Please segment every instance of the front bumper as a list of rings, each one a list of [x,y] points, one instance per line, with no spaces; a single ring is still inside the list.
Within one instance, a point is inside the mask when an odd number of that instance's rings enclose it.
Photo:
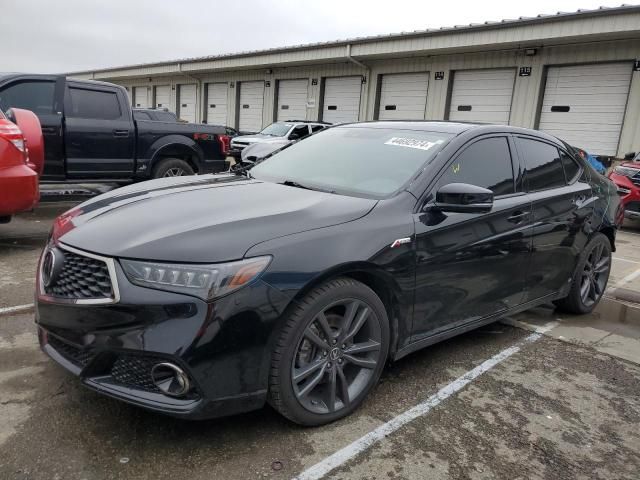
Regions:
[[[183,418],[196,419],[219,417],[261,408],[266,399],[269,362],[275,325],[290,300],[278,290],[259,280],[232,294],[210,303],[193,297],[138,287],[129,283],[116,261],[120,299],[118,303],[103,305],[84,305],[55,303],[45,298],[38,298],[35,311],[41,349],[65,369],[77,376],[84,385],[102,394],[151,410]],[[192,389],[181,399],[165,395],[151,381],[150,368],[158,362],[168,362],[178,365],[190,377]]]

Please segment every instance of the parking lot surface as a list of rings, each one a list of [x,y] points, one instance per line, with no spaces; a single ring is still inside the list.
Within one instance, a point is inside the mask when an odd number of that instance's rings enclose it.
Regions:
[[[76,379],[49,360],[38,348],[32,312],[0,314],[0,479],[142,479],[189,478],[193,479],[312,478],[319,472],[327,478],[406,479],[443,478],[462,479],[517,478],[550,479],[637,479],[640,468],[640,366],[622,355],[600,350],[588,342],[563,342],[557,328],[542,336],[499,322],[423,350],[387,367],[380,384],[352,417],[321,428],[302,428],[291,424],[268,407],[256,412],[218,420],[187,422],[155,414],[98,395],[80,386]],[[54,217],[71,204],[49,204],[0,227],[0,308],[31,304],[37,258]],[[640,274],[640,236],[636,230],[621,231],[611,283],[635,290]],[[517,322],[554,326],[559,320],[553,309],[544,308],[518,315]],[[352,444],[388,425],[398,425],[357,452]],[[407,422],[397,423],[404,413],[426,402],[431,406]],[[616,333],[633,341],[638,328],[628,324]],[[327,470],[328,460],[338,451],[347,452]],[[468,376],[482,366],[482,374]]]

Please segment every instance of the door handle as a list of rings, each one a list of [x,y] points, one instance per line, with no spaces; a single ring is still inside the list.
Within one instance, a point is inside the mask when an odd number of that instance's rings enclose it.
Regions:
[[[529,212],[523,211],[518,210],[518,211],[513,212],[512,215],[507,218],[507,221],[518,224],[524,221],[524,220],[529,214]]]
[[[127,129],[119,130],[115,129],[117,130],[113,130],[113,136],[116,137],[128,137],[129,135],[129,130]]]
[[[44,127],[46,126],[41,127],[42,134],[58,134],[58,128],[56,127]]]

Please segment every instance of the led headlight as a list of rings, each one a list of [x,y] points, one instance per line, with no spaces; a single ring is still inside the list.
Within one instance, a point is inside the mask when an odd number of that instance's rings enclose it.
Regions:
[[[204,300],[208,300],[225,295],[242,287],[253,280],[266,269],[272,257],[266,256],[225,263],[213,264],[172,264],[121,259],[120,262],[129,281],[139,286],[196,296]]]

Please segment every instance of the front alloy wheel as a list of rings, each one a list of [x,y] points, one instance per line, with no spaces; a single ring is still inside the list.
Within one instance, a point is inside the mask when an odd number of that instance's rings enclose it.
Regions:
[[[378,380],[386,360],[389,344],[389,330],[386,310],[379,297],[366,285],[348,278],[340,278],[328,282],[314,289],[302,299],[289,315],[280,333],[273,356],[270,379],[269,401],[280,413],[297,423],[304,425],[320,425],[343,417],[355,410]]]
[[[381,331],[380,324],[372,308],[358,299],[350,298],[335,302],[322,309],[307,326],[298,344],[291,369],[291,377],[294,393],[300,404],[309,411],[320,414],[332,413],[347,407],[368,385],[380,360],[381,342]]]

